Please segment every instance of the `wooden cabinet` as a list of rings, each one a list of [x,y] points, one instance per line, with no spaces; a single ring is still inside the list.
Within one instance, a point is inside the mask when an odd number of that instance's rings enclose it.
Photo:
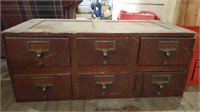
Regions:
[[[158,21],[93,21],[71,20],[52,20],[34,19],[18,25],[2,32],[2,37],[5,48],[6,58],[7,60],[16,101],[33,101],[56,100],[79,99],[104,98],[115,98],[148,97],[177,96],[181,96],[183,93],[188,70],[193,52],[194,39],[194,33],[185,29]]]

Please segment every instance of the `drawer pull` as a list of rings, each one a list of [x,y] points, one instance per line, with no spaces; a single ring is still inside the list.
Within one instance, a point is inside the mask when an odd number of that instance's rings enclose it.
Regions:
[[[53,87],[54,83],[53,85],[53,79],[54,81],[53,77],[35,77],[33,78],[35,86],[40,88],[41,92],[46,93],[48,89],[48,88]]]
[[[161,84],[158,84],[160,89],[163,89],[165,87]]]
[[[50,46],[48,41],[27,41],[28,47],[28,51],[31,52],[35,52],[36,53],[36,57],[39,58],[41,58],[43,53],[45,52],[49,52]]]
[[[106,89],[107,87],[107,85],[106,84],[102,84],[102,89]]]
[[[165,53],[165,55],[169,57],[170,56],[172,51],[176,51],[178,47],[179,42],[177,41],[160,41],[159,44],[159,50]]]
[[[97,75],[95,76],[96,84],[96,85],[101,86],[101,88],[105,90],[106,89],[107,89],[109,85],[112,85],[113,81],[113,77],[115,76],[112,75]]]
[[[41,88],[42,92],[46,92],[47,90],[47,86],[41,86]]]
[[[52,87],[54,85],[35,85],[41,89],[41,92],[46,93],[49,87]]]
[[[106,57],[108,56],[108,50],[102,50],[103,56]]]
[[[112,84],[112,82],[97,82],[97,85],[99,85],[103,88],[101,89],[105,89],[103,90],[107,89],[108,86]]]
[[[110,51],[114,51],[115,50],[115,46],[116,42],[114,41],[95,41],[95,50],[97,51],[101,51],[103,56],[106,57],[108,56],[108,52]]]
[[[171,54],[171,52],[169,51],[165,51],[166,56],[170,56]]]
[[[38,51],[36,51],[36,54],[37,58],[41,58],[43,53],[44,52]]]
[[[41,91],[41,92],[46,93],[49,87],[52,87],[54,85],[37,85],[35,86],[40,87]]]

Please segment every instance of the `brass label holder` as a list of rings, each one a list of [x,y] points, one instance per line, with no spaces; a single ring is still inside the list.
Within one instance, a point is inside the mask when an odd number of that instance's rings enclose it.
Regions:
[[[179,41],[159,41],[159,51],[165,52],[166,56],[170,56],[171,55],[171,51],[176,51],[178,47],[179,43]]]
[[[36,87],[40,87],[42,92],[47,92],[47,88],[52,87],[54,86],[54,82],[53,84],[54,78],[52,77],[33,77],[34,83],[34,84]]]
[[[108,52],[110,51],[114,51],[116,48],[116,42],[114,41],[95,41],[95,50],[97,51],[101,51],[103,56],[106,57],[108,56]]]
[[[39,58],[41,58],[44,52],[49,52],[50,48],[50,43],[47,41],[27,41],[28,47],[28,51],[33,52],[37,53],[36,54],[36,57]]]
[[[96,75],[95,77],[96,81],[96,84],[102,87],[102,89],[105,89],[103,90],[107,89],[108,86],[113,84],[113,77],[115,76],[111,75]]]
[[[170,82],[171,76],[172,75],[153,75],[152,78],[152,84],[157,84],[158,85],[160,89],[162,89],[164,84],[168,84]]]

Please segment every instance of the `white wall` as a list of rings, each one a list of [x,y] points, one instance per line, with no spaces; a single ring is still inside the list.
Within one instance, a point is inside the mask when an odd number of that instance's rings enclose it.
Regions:
[[[92,11],[90,7],[90,6],[93,1],[94,0],[83,0],[83,2],[81,2],[80,6],[79,4],[79,9],[84,13],[88,13],[92,12]]]

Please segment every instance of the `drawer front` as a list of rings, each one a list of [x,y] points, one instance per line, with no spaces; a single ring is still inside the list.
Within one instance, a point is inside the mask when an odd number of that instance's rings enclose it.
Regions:
[[[103,74],[99,73],[83,74],[80,73],[78,76],[78,91],[79,97],[88,97],[92,98],[99,97],[109,97],[116,96],[114,97],[126,96],[130,94],[131,87],[130,83],[131,79],[131,77],[130,73],[111,73]]]
[[[101,37],[97,38],[91,38],[87,37],[89,38],[83,38],[85,39],[79,38],[77,40],[78,60],[78,65],[117,65],[126,64],[130,63],[131,57],[131,53],[137,50],[137,44],[135,44],[133,43],[137,41],[132,40],[134,39],[126,38],[120,38],[116,37],[110,38],[105,38]]]
[[[28,101],[49,100],[56,100],[67,99],[71,97],[72,97],[71,84],[71,75],[69,74],[60,74],[58,75],[34,75],[30,76],[22,75],[18,75],[14,76],[14,80],[13,82],[16,99],[18,101]]]
[[[141,65],[188,65],[190,64],[193,53],[193,51],[194,39],[190,38],[174,38],[156,37],[142,37],[140,46],[138,64]]]
[[[26,37],[22,38],[10,37],[6,39],[7,45],[7,49],[9,58],[11,62],[11,66],[39,66],[37,67],[46,66],[70,66],[70,60],[69,43],[69,39],[65,38],[30,38]]]
[[[181,96],[183,94],[185,82],[186,82],[187,73],[185,72],[144,72],[146,73],[142,73],[143,80],[142,91],[142,95],[146,97],[153,96]],[[142,74],[138,74],[137,76],[141,75]]]

